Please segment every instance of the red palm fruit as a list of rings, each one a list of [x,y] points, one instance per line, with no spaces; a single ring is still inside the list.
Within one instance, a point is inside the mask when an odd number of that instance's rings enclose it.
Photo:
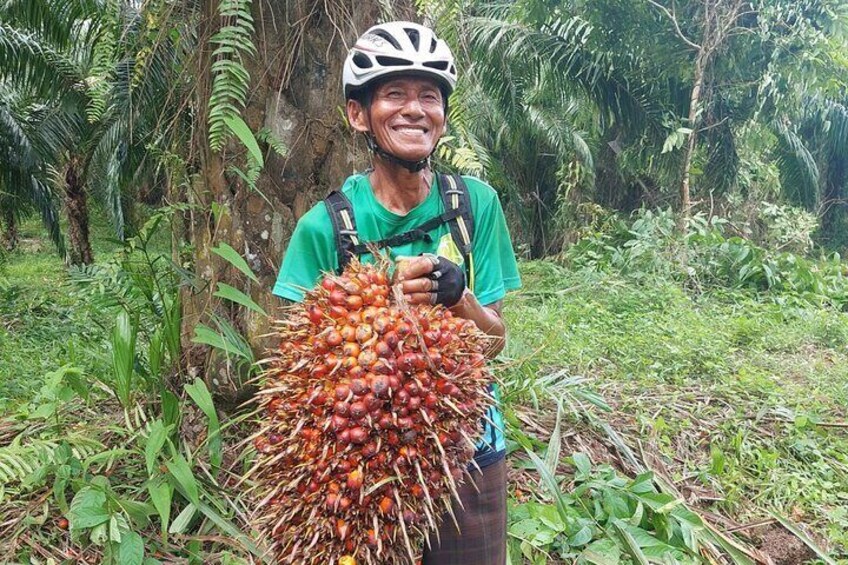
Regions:
[[[420,408],[421,404],[421,397],[417,396],[411,396],[407,404],[407,409],[411,412],[415,412]]]
[[[364,477],[363,472],[359,469],[353,469],[348,473],[346,481],[347,487],[351,490],[358,491],[362,486]]]
[[[354,342],[345,342],[342,351],[343,355],[354,358],[357,358],[360,354],[360,348],[358,344]]]
[[[338,501],[339,497],[335,494],[330,493],[326,496],[325,501],[325,505],[327,509],[331,511],[335,511]]]
[[[400,440],[404,443],[410,444],[414,443],[417,438],[418,434],[414,429],[410,429],[403,433]]]
[[[401,371],[408,372],[412,372],[416,366],[414,364],[415,354],[411,352],[408,352],[401,355],[398,359],[398,367]]]
[[[379,357],[383,358],[387,358],[394,355],[393,350],[383,341],[377,341],[374,346],[374,353]]]
[[[370,380],[370,386],[375,396],[379,398],[385,398],[388,394],[390,383],[390,379],[384,375],[375,375]]]
[[[327,291],[333,291],[336,287],[336,283],[334,279],[330,277],[326,277],[321,281],[321,286]]]
[[[413,359],[413,366],[416,371],[420,371],[424,370],[428,368],[427,358],[423,354],[415,353]]]
[[[396,446],[400,444],[400,436],[394,431],[389,431],[386,436],[386,442],[391,446]]]
[[[336,437],[338,442],[343,445],[347,445],[350,441],[350,433],[349,429],[343,429],[337,433]]]
[[[350,393],[350,388],[347,384],[341,383],[335,387],[334,393],[337,400],[345,400],[349,397]]]
[[[400,339],[402,339],[412,333],[412,326],[405,321],[401,321],[396,327],[396,331]]]
[[[362,400],[365,404],[368,411],[372,411],[380,408],[383,406],[383,402],[381,399],[377,398],[375,394],[371,393],[367,393]]]
[[[342,320],[346,318],[348,314],[347,309],[342,306],[333,304],[335,305],[331,305],[329,312],[331,317],[337,320]]]
[[[366,536],[366,545],[373,549],[378,547],[379,543],[379,539],[374,529],[367,529]]]
[[[391,515],[394,509],[395,504],[393,500],[387,496],[384,496],[379,503],[379,509],[381,513],[385,516]]]
[[[350,405],[345,401],[336,401],[333,407],[333,412],[337,415],[343,417],[347,417],[350,413]]]
[[[360,310],[363,306],[363,298],[358,295],[352,294],[346,297],[345,306],[350,310]]]
[[[363,309],[361,317],[362,317],[362,321],[366,324],[373,325],[373,323],[377,317],[379,311],[377,307],[369,306]],[[373,291],[371,291],[372,295],[373,298]],[[364,299],[364,293],[363,296]]]
[[[331,423],[332,428],[336,431],[340,431],[346,428],[348,424],[348,420],[347,418],[337,414],[332,416]]]
[[[407,417],[402,417],[397,419],[397,427],[401,430],[407,430],[411,428],[413,424],[412,418]]]
[[[359,378],[350,380],[350,389],[356,396],[361,396],[369,392],[369,388],[366,379],[362,378]]]
[[[362,289],[361,295],[363,303],[366,307],[373,306],[376,295],[374,289],[370,286],[369,286]]]
[[[364,343],[371,339],[373,335],[373,329],[370,324],[362,323],[356,329],[356,338],[359,343]]]
[[[424,403],[425,407],[430,408],[435,408],[439,403],[439,399],[437,395],[432,392],[428,392],[424,398]]]
[[[353,312],[348,312],[345,318],[346,323],[351,326],[355,328],[358,326],[361,321],[361,316],[360,312],[356,311],[351,311]]]
[[[324,405],[327,401],[328,397],[326,393],[323,388],[315,389],[309,399],[309,403],[314,406],[320,406]]]
[[[396,391],[400,389],[400,380],[397,375],[393,374],[389,374],[388,377],[389,386],[389,390],[392,392]]]
[[[359,364],[364,367],[370,367],[376,362],[378,358],[376,352],[370,349],[365,349],[359,354],[358,359]]]
[[[424,490],[422,486],[418,484],[414,484],[410,489],[410,494],[415,498],[422,498],[424,495]]]
[[[442,368],[445,373],[451,374],[455,372],[458,366],[457,362],[449,357],[445,357],[442,361]]]
[[[314,379],[322,379],[326,377],[329,373],[329,369],[326,364],[318,364],[313,366],[310,370],[310,376]]]
[[[364,444],[367,440],[369,436],[368,432],[361,427],[357,426],[350,429],[350,439],[351,443],[359,445]]]
[[[403,389],[401,389],[396,392],[394,396],[393,403],[396,406],[401,406],[406,405],[408,401],[410,396],[408,392]]]
[[[272,433],[268,434],[268,443],[271,445],[276,445],[280,443],[282,441],[283,437],[282,435],[275,433]]]
[[[322,322],[324,317],[323,312],[317,305],[313,304],[307,308],[307,314],[311,322],[317,325]]]
[[[377,443],[373,441],[370,441],[362,447],[361,452],[362,456],[367,459],[371,458],[377,455],[378,451]]]
[[[336,532],[338,536],[341,540],[345,540],[349,532],[349,527],[347,523],[346,523],[344,519],[338,519],[336,523]]]
[[[395,331],[389,331],[383,336],[383,340],[393,351],[397,347],[400,342],[400,338],[399,334]]]
[[[409,526],[413,526],[418,522],[418,518],[415,513],[408,509],[403,511],[402,517],[403,521]]]
[[[333,347],[340,345],[343,341],[341,334],[337,331],[331,330],[326,336],[325,340],[328,346]]]
[[[372,364],[372,371],[376,373],[386,375],[390,375],[395,372],[394,364],[391,359],[387,358],[379,358]]]
[[[442,364],[442,355],[437,349],[433,348],[429,348],[427,352],[427,356],[429,357],[430,361],[436,369],[440,368]]]
[[[343,340],[347,342],[351,342],[355,341],[355,327],[351,325],[346,324],[338,331],[342,336]]]
[[[339,483],[335,482],[330,482],[327,487],[329,492],[332,493],[338,494],[341,490]]]
[[[347,376],[352,379],[357,378],[364,378],[366,374],[366,370],[361,364],[357,363],[358,364],[347,368]]]
[[[388,430],[394,428],[394,421],[389,414],[384,414],[379,420],[378,425],[381,430]]]
[[[312,349],[314,353],[319,354],[323,354],[329,352],[329,347],[326,341],[319,337],[313,341],[312,345]]]
[[[448,395],[450,390],[451,384],[448,380],[440,378],[436,380],[436,391],[440,394],[444,395]]]
[[[404,390],[411,396],[416,396],[419,394],[420,390],[418,383],[414,380],[408,380],[404,385]]]
[[[338,500],[339,510],[344,511],[348,509],[351,505],[352,502],[350,498],[342,496]]]
[[[350,406],[350,416],[355,419],[360,419],[365,416],[368,411],[366,406],[364,402],[359,401],[353,402]]]
[[[333,289],[329,294],[328,299],[331,304],[337,306],[344,306],[346,301],[347,297],[346,293],[340,289]]]
[[[373,328],[378,334],[382,335],[392,330],[393,327],[392,318],[385,314],[381,314],[376,317],[373,322]]]

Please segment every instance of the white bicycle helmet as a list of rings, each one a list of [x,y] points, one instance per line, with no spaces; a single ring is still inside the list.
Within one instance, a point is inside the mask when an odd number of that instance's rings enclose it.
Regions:
[[[456,84],[457,75],[453,56],[449,47],[444,41],[437,38],[431,29],[416,23],[405,21],[395,21],[373,26],[362,35],[350,50],[343,66],[343,83],[345,99],[351,98],[352,94],[373,80],[395,74],[426,76],[435,79],[441,86],[446,97],[452,92]]]

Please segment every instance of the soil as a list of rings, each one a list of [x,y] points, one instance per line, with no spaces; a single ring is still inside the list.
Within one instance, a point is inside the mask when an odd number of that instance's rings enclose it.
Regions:
[[[773,524],[760,529],[755,536],[758,548],[770,556],[776,565],[801,565],[817,557],[803,542],[779,525]]]

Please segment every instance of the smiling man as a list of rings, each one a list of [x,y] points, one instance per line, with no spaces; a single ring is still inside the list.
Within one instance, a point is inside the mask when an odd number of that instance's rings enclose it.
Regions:
[[[403,21],[376,25],[359,38],[345,61],[343,80],[347,117],[352,127],[364,135],[373,159],[369,171],[349,177],[340,188],[301,217],[289,243],[274,291],[278,297],[302,302],[304,289],[312,288],[324,272],[339,272],[354,255],[365,261],[373,261],[365,242],[376,243],[394,258],[407,257],[397,265],[396,276],[408,301],[415,304],[442,304],[456,315],[473,321],[482,331],[495,338],[489,355],[495,355],[505,345],[506,327],[501,315],[502,301],[507,291],[521,286],[508,228],[495,190],[474,177],[433,174],[429,160],[446,128],[447,99],[456,85],[456,71],[451,49],[427,27]],[[506,558],[506,465],[502,415],[493,407],[481,425],[482,432],[475,457],[478,468],[471,472],[476,488],[467,482],[459,491],[463,508],[456,507],[459,532],[451,518],[444,518],[439,534],[440,543],[424,552],[424,565],[504,565]]]

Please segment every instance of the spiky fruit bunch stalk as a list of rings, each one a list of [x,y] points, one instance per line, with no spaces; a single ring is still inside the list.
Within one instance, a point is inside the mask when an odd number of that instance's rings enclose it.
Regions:
[[[485,365],[486,336],[471,322],[455,317],[442,306],[408,306],[397,288],[392,290],[386,268],[352,262],[341,276],[329,275],[277,324],[282,344],[269,365],[260,395],[260,429],[253,441],[259,455],[251,472],[258,492],[254,522],[265,532],[281,562],[335,564],[342,556],[351,556],[359,563],[396,563],[413,560],[422,541],[429,542],[443,514],[452,515],[451,498],[471,462],[482,419],[492,401],[487,391],[492,378]]]

